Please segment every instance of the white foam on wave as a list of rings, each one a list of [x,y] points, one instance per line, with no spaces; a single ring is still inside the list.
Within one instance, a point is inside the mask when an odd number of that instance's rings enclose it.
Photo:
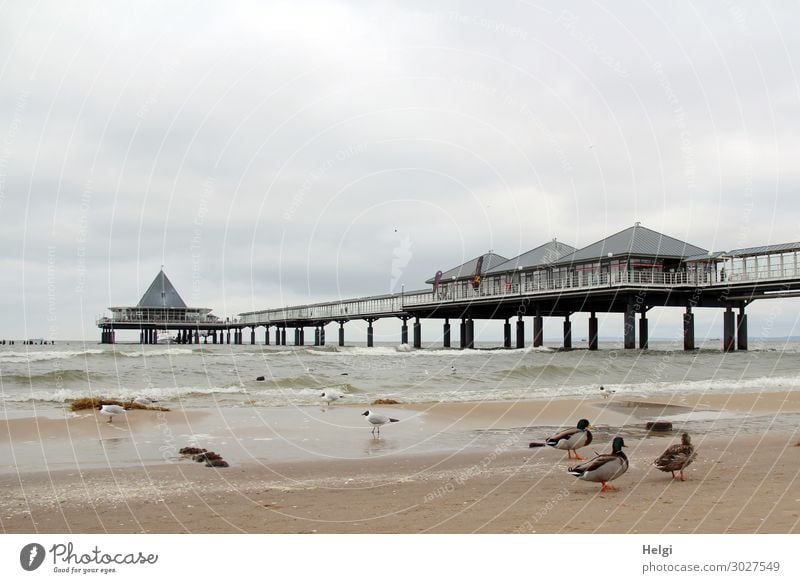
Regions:
[[[100,349],[88,349],[79,351],[54,351],[50,350],[42,351],[33,350],[29,352],[16,351],[0,352],[0,362],[7,363],[24,363],[53,360],[69,359],[79,356],[98,354],[102,354],[108,351]]]
[[[98,396],[125,401],[140,395],[159,401],[167,401],[189,396],[202,396],[248,394],[248,390],[243,385],[230,385],[221,387],[200,387],[192,386],[170,387],[155,387],[144,389],[118,388],[111,389],[97,388],[91,391],[84,389],[70,389],[38,390],[15,393],[0,393],[0,402],[20,403],[29,402],[44,402],[63,403],[89,396]]]
[[[617,390],[617,398],[633,391],[648,394],[655,393],[678,392],[700,393],[709,392],[723,392],[727,391],[736,392],[773,392],[785,390],[800,390],[800,375],[795,376],[759,377],[748,379],[709,379],[693,381],[668,381],[653,383],[629,384],[605,384],[606,388]],[[590,386],[594,393],[598,390],[596,386]]]
[[[165,348],[167,349],[153,350],[142,350],[133,352],[121,351],[117,352],[116,354],[127,357],[135,358],[142,357],[169,356],[188,355],[193,354],[194,350],[189,348]]]

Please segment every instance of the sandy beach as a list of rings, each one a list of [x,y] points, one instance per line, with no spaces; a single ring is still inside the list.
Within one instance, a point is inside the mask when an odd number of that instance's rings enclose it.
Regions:
[[[373,439],[355,407],[289,409],[132,412],[110,424],[93,412],[77,416],[20,418],[0,422],[0,446],[7,463],[0,474],[0,529],[6,533],[537,533],[800,533],[800,451],[797,421],[800,416],[800,395],[795,392],[675,395],[649,399],[595,399],[550,401],[459,403],[381,407],[402,421],[384,428],[381,440]],[[613,435],[624,435],[631,468],[614,483],[619,491],[601,493],[599,484],[580,481],[567,474],[567,453],[549,448],[528,448],[528,443],[582,417],[590,418],[596,428],[594,443],[580,451],[584,457],[609,450]],[[667,446],[677,442],[683,428],[691,432],[699,455],[681,483],[650,464]],[[226,456],[231,468],[208,468],[176,454],[190,436]],[[671,419],[676,431],[652,435],[643,428],[646,420]]]

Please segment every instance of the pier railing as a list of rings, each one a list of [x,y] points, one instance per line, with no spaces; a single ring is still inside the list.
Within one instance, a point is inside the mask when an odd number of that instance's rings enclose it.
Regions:
[[[541,271],[538,278],[526,278],[526,273],[520,273],[522,282],[506,283],[502,278],[499,283],[492,277],[486,277],[477,289],[462,282],[447,282],[436,291],[424,290],[410,292],[257,311],[240,314],[238,324],[244,326],[293,321],[322,321],[358,319],[374,316],[402,316],[407,308],[424,305],[439,304],[445,305],[457,302],[518,296],[525,297],[562,291],[588,290],[629,286],[661,288],[724,286],[732,283],[777,281],[798,278],[798,269],[794,265],[766,269],[733,271],[727,274],[710,271],[690,271],[668,272],[641,271],[597,274],[575,272],[565,277],[553,278],[545,271]]]

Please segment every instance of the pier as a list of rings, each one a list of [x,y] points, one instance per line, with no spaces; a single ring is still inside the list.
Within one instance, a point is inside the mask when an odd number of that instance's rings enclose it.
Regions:
[[[236,321],[223,320],[212,314],[209,308],[188,308],[162,268],[138,303],[134,306],[108,308],[112,315],[98,318],[97,325],[101,331],[100,343],[105,344],[115,344],[117,330],[131,330],[139,332],[139,343],[144,344],[158,344],[160,334],[175,330],[176,334],[173,342],[183,344],[216,343],[243,344],[243,326],[239,326]]]
[[[451,348],[453,324],[458,326],[458,348],[473,348],[475,320],[503,320],[503,347],[516,348],[543,346],[544,318],[560,318],[563,323],[563,349],[571,349],[576,316],[587,315],[588,350],[598,350],[598,313],[622,313],[624,348],[648,348],[649,330],[647,312],[655,306],[682,308],[683,349],[695,349],[694,310],[699,307],[723,309],[722,350],[748,350],[747,306],[755,300],[800,296],[799,242],[713,252],[637,225],[579,249],[553,240],[510,260],[490,252],[429,279],[427,289],[246,312],[233,321],[221,321],[204,309],[166,307],[166,298],[175,290],[158,277],[136,308],[110,308],[113,317],[98,320],[102,342],[114,342],[114,329],[139,329],[142,343],[157,341],[158,330],[179,330],[179,341],[242,343],[246,335],[254,345],[263,327],[263,344],[287,345],[287,334],[297,346],[306,344],[305,329],[313,328],[313,345],[326,345],[326,326],[338,323],[337,345],[345,346],[345,325],[354,320],[367,322],[366,344],[374,346],[374,322],[385,317],[400,320],[401,342],[420,349],[423,321],[442,320],[442,346]],[[529,337],[525,318],[533,321]]]

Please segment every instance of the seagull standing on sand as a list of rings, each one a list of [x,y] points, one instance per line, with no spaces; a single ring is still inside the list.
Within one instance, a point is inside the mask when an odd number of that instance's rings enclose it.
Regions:
[[[321,393],[320,398],[328,405],[346,396],[336,391],[326,390]]]
[[[101,414],[109,416],[108,424],[112,422],[113,416],[118,415],[125,414],[126,410],[122,406],[116,405],[102,405],[99,407],[99,411]]]
[[[377,428],[377,435],[380,436],[380,427],[387,423],[399,422],[399,419],[390,418],[387,416],[378,414],[367,410],[362,415],[366,417],[368,422],[372,425],[372,433],[374,436]]]
[[[608,398],[612,396],[617,391],[613,389],[606,389],[601,385],[600,389],[602,397],[604,398]]]
[[[451,365],[451,374],[455,374],[456,373],[456,369],[454,365]]]
[[[131,400],[131,405],[135,403],[136,404],[147,407],[151,405],[157,401],[155,401],[145,396],[140,395]]]

